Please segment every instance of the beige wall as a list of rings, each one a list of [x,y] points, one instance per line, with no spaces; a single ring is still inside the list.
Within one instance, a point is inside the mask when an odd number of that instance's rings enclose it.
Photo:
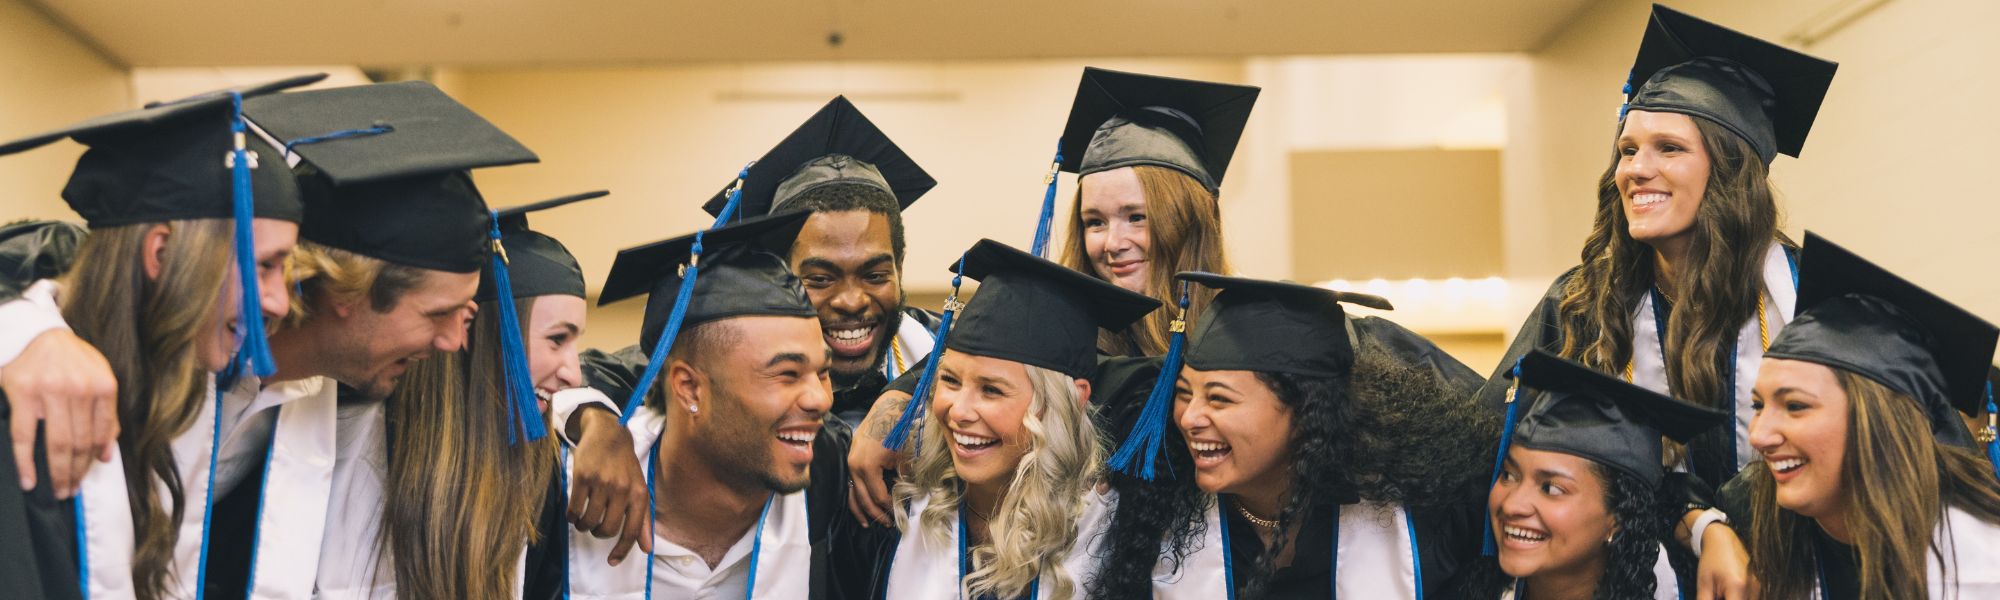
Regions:
[[[2000,203],[1985,175],[2000,155],[1991,142],[2000,138],[2000,122],[1990,118],[1984,101],[2000,95],[2000,41],[1989,29],[2000,20],[2000,4],[1978,0],[1888,0],[1804,51],[1842,64],[1800,159],[1780,156],[1773,169],[1788,232],[1797,237],[1805,228],[1820,232],[1988,318],[2000,321]],[[1544,282],[1576,262],[1576,251],[1589,225],[1595,181],[1607,165],[1620,90],[1645,25],[1648,2],[1617,0],[1589,7],[1531,58],[1530,76],[1516,84],[1520,102],[1508,108],[1511,134],[1503,161],[1508,276]],[[1682,0],[1675,7],[1757,36],[1779,39],[1834,5],[1853,5],[1829,0],[1776,0],[1757,2]]]
[[[131,103],[129,80],[123,68],[77,40],[28,4],[14,0],[0,0],[0,140],[10,140],[55,128],[99,114],[124,109]],[[48,147],[0,158],[0,222],[32,217],[77,219],[58,196],[83,147],[64,140]]]
[[[1292,207],[1293,278],[1314,282],[1335,279],[1480,277],[1500,272],[1499,153],[1494,150],[1410,150],[1298,152],[1291,156],[1292,186],[1296,200]]]

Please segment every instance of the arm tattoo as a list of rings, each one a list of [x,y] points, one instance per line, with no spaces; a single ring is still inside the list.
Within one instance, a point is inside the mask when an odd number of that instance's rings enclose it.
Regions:
[[[889,433],[895,426],[909,400],[905,398],[889,399],[879,399],[873,408],[872,406],[867,422],[866,435],[877,440],[885,439]]]

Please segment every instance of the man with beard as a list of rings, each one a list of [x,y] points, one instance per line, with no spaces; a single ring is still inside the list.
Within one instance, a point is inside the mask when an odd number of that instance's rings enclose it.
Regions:
[[[805,220],[801,213],[765,217],[619,252],[601,293],[601,304],[649,292],[639,347],[664,352],[651,367],[658,380],[639,382],[636,393],[645,399],[626,424],[645,467],[651,499],[654,553],[645,560],[608,564],[601,558],[612,541],[594,538],[574,539],[568,560],[570,595],[577,598],[688,597],[798,598],[825,596],[826,531],[840,500],[845,432],[824,417],[831,406],[830,375],[832,356],[821,338],[817,312],[783,256]]]
[[[740,185],[741,198],[731,221],[802,210],[811,213],[789,253],[789,264],[803,283],[820,320],[823,339],[833,354],[833,414],[852,426],[864,416],[884,386],[931,352],[938,316],[925,310],[906,306],[901,274],[906,245],[901,212],[936,185],[932,178],[844,97],[836,97],[747,169],[739,182],[732,182],[703,206],[718,218]],[[588,383],[615,401],[624,402],[646,361],[643,349],[632,346],[614,353],[587,351],[583,357]],[[557,415],[564,420],[577,405],[558,401]]]

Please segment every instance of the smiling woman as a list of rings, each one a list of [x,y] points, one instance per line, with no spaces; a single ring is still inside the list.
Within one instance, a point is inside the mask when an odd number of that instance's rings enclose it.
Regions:
[[[1764,461],[1743,471],[1722,490],[1722,507],[1746,526],[1750,569],[1763,584],[1763,598],[1985,598],[2000,595],[2000,576],[1989,567],[2000,553],[2000,484],[1986,458],[1974,452],[1960,416],[1986,402],[1986,375],[2000,328],[1809,232],[1803,261],[1799,319],[1773,343],[1756,383],[1756,414],[1749,439]]]

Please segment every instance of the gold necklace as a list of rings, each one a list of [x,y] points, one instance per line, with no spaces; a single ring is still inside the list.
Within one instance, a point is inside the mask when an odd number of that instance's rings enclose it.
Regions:
[[[1260,518],[1252,513],[1246,508],[1242,504],[1238,503],[1235,507],[1240,515],[1254,526],[1262,529],[1271,530],[1277,529],[1279,524],[1276,520]]]

